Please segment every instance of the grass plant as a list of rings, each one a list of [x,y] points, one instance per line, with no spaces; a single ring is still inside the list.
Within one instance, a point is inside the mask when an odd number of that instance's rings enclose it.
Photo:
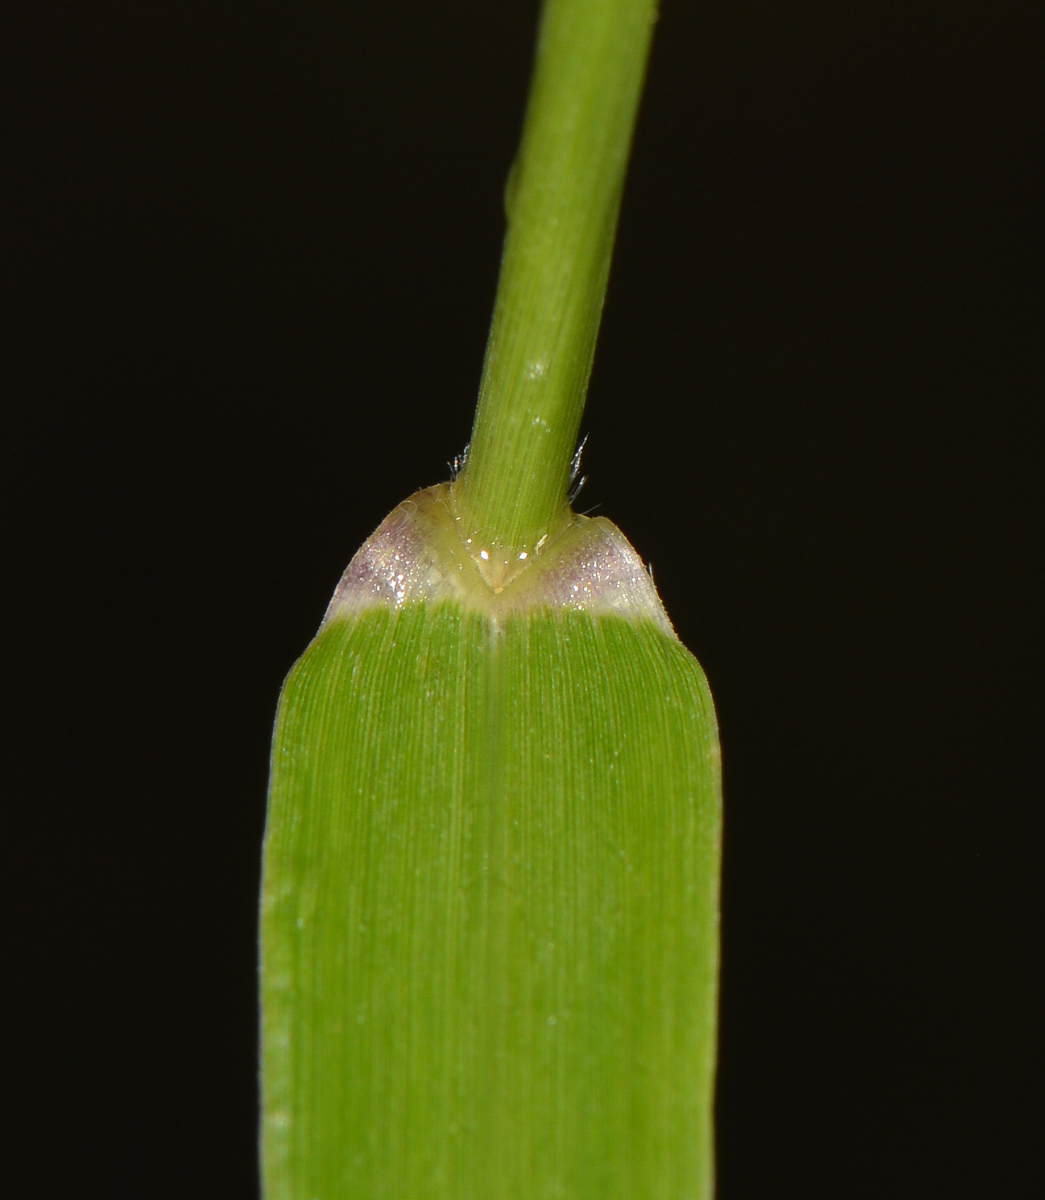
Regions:
[[[711,1192],[720,820],[719,754],[713,706],[700,665],[678,641],[636,551],[609,521],[574,515],[567,501],[571,463],[595,344],[634,121],[655,13],[649,0],[547,0],[542,16],[522,145],[508,185],[506,246],[470,451],[458,479],[417,493],[395,509],[349,564],[317,636],[285,681],[275,730],[262,899],[263,1181],[267,1200],[704,1200]]]

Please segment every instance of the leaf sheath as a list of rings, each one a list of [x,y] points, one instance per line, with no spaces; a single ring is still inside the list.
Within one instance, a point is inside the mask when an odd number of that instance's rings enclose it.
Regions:
[[[450,603],[378,610],[327,627],[286,681],[275,737],[263,900],[264,1170],[268,1200],[525,1200],[556,1196],[579,1200],[699,1198],[711,1196],[711,1105],[714,1065],[720,805],[716,721],[703,673],[687,650],[652,624],[577,612],[535,614],[494,632],[482,616]]]

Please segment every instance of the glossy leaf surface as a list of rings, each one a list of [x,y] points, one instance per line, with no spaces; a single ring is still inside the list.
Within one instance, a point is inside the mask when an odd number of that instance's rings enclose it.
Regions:
[[[649,620],[539,609],[496,626],[480,613],[448,602],[373,609],[327,625],[286,680],[275,735],[263,898],[264,1171],[268,1200],[482,1200],[703,1198],[711,1193],[720,807],[718,743],[712,702],[698,662],[669,634]]]

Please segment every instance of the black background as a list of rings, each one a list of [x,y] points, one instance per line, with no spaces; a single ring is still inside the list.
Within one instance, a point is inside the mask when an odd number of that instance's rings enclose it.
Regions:
[[[1033,1195],[1042,1125],[1040,1030],[1041,636],[1035,584],[1042,420],[1040,5],[771,0],[664,0],[589,404],[586,504],[615,519],[649,561],[680,634],[706,665],[721,712],[727,792],[719,1142],[720,1199]],[[281,678],[310,637],[350,553],[398,500],[441,477],[467,439],[502,237],[501,193],[522,117],[536,2],[58,3],[8,8],[3,80],[4,496],[4,921],[6,1094],[17,1102],[4,1162],[20,1197],[79,1195],[88,1184],[112,1197],[254,1197],[255,906],[269,731]]]

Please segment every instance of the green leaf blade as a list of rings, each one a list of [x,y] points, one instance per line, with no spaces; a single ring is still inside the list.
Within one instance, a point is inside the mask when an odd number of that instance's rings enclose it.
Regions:
[[[710,1196],[720,802],[716,721],[702,671],[681,644],[651,621],[542,610],[496,623],[459,603],[369,610],[326,626],[286,682],[275,739],[263,900],[264,1163],[269,1200],[585,1197]]]

